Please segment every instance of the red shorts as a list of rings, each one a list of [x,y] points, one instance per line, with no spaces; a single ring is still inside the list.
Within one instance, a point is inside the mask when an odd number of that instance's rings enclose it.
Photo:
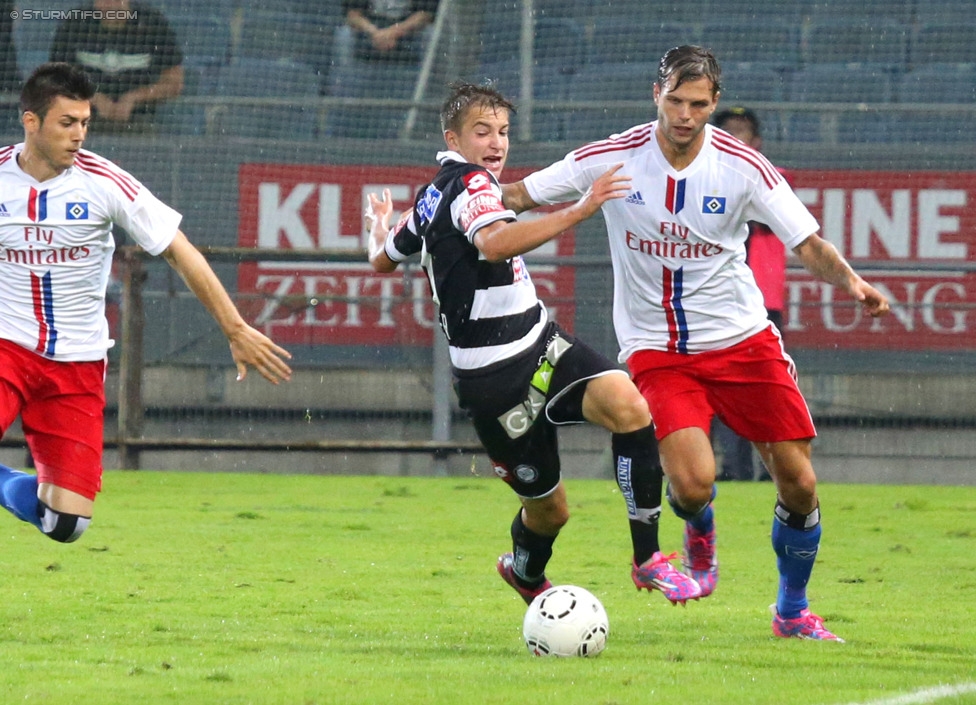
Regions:
[[[35,462],[39,482],[52,484],[93,499],[101,487],[104,414],[105,401],[104,386],[106,361],[64,362],[50,360],[6,340],[0,340],[0,437],[19,414],[27,443]]]
[[[737,434],[753,442],[772,442],[814,438],[816,432],[809,410],[797,385],[794,362],[784,351],[779,333],[772,326],[730,348],[694,354],[683,354],[650,350],[639,351],[630,357],[627,363],[636,384],[647,401],[654,420],[657,438],[661,439],[682,428],[697,427],[708,433],[715,413]]]

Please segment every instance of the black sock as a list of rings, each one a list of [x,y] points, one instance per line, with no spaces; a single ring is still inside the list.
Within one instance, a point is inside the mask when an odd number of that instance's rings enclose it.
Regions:
[[[539,534],[526,527],[522,518],[522,511],[520,508],[511,526],[514,559],[513,570],[517,582],[523,587],[535,587],[545,581],[545,568],[552,555],[552,549],[556,536],[549,537]]]
[[[663,474],[653,424],[637,431],[624,434],[613,434],[612,443],[617,483],[626,502],[631,533],[635,564],[640,565],[660,550],[658,534],[658,522],[661,512]]]

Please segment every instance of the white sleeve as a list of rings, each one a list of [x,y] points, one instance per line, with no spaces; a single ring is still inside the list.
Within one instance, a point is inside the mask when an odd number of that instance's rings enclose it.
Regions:
[[[529,195],[533,201],[541,205],[548,205],[570,201],[575,201],[582,197],[593,183],[587,172],[575,158],[574,153],[570,153],[564,159],[526,177],[523,182]]]
[[[796,195],[784,179],[772,189],[758,195],[747,207],[745,212],[747,219],[765,223],[790,250],[820,229],[818,222]]]
[[[182,219],[182,215],[158,199],[144,186],[140,184],[138,192],[131,201],[123,196],[119,196],[113,218],[116,223],[125,229],[138,245],[152,255],[158,255],[166,249],[175,237]]]

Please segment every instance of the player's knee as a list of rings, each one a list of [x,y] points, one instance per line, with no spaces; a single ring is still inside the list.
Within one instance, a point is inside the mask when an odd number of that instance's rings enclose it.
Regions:
[[[651,416],[646,401],[634,388],[633,393],[622,395],[615,400],[610,411],[611,423],[610,432],[623,434],[635,432],[648,427],[651,423]]]
[[[70,543],[76,541],[90,525],[91,518],[54,510],[45,504],[41,503],[40,508],[41,531],[51,539],[63,543]]]

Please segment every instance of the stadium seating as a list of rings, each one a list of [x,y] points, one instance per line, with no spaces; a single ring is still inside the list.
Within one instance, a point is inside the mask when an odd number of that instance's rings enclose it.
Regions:
[[[910,49],[910,60],[915,69],[928,64],[947,63],[976,63],[976,20],[966,22],[952,22],[924,23],[919,26],[912,39]]]
[[[231,26],[229,18],[216,15],[197,15],[175,14],[167,18],[175,34],[186,64],[201,66],[214,66],[226,63],[230,59],[231,47]]]
[[[827,103],[884,104],[892,101],[892,84],[888,73],[877,67],[858,64],[846,65],[823,65],[808,66],[794,73],[791,79],[790,98],[793,102],[822,104]],[[842,112],[819,109],[812,112],[796,112],[789,118],[787,134],[789,140],[799,142],[853,143],[885,143],[888,139],[889,114],[870,110]]]
[[[570,74],[582,67],[585,57],[583,49],[585,42],[585,33],[582,25],[575,20],[563,18],[539,18],[535,20],[533,47],[533,61],[536,66],[555,68],[566,74]],[[511,61],[518,56],[520,36],[519,23],[520,18],[516,16],[488,25],[484,38],[480,62],[481,66],[489,66]]]
[[[203,135],[206,131],[206,109],[204,105],[194,105],[178,100],[160,102],[156,109],[155,126],[160,134],[175,135]],[[181,97],[188,98],[213,95],[216,89],[217,68],[184,63],[184,85]]]
[[[591,65],[606,64],[616,66],[628,63],[657,63],[668,49],[681,44],[697,44],[700,38],[696,25],[677,22],[651,22],[616,18],[595,21],[586,61]]]
[[[770,20],[789,23],[797,27],[801,25],[803,17],[804,3],[796,1],[782,0],[706,0],[704,7],[699,10],[698,21],[704,20],[710,22],[726,19],[743,20]],[[759,42],[764,40],[762,33],[743,37],[744,42]]]
[[[569,86],[569,100],[594,103],[596,107],[575,109],[565,116],[565,139],[577,144],[603,139],[612,134],[621,132],[634,125],[652,121],[656,116],[652,84],[656,77],[657,63],[591,65],[575,76]],[[632,108],[621,108],[603,107],[610,101],[639,101],[639,105]]]
[[[415,66],[388,66],[377,63],[354,62],[345,66],[337,66],[331,73],[327,92],[330,97],[400,100],[411,100],[419,72]],[[392,139],[398,137],[409,109],[405,106],[343,105],[329,108],[325,119],[325,134],[329,136],[368,139]],[[426,129],[431,121],[427,113],[418,118],[418,123],[422,129]]]
[[[837,19],[847,19],[872,20],[885,19],[907,24],[912,21],[913,0],[809,0],[808,14],[813,21]],[[785,2],[784,4],[800,5],[800,2]]]
[[[811,23],[807,39],[806,64],[859,63],[879,67],[891,72],[904,71],[907,66],[908,25],[886,19],[879,19],[868,22],[858,19],[831,19]]]
[[[343,21],[340,14],[331,14],[325,11],[311,15],[275,9],[271,10],[250,10],[242,14],[239,40],[235,44],[232,51],[233,56],[260,59],[283,59],[312,66],[320,75],[322,89],[326,84],[329,67],[333,58],[335,30]],[[324,8],[331,8],[328,2]]]
[[[915,10],[916,20],[921,24],[929,22],[969,22],[974,20],[974,6],[972,0],[918,0]]]
[[[237,58],[219,69],[216,85],[216,95],[224,97],[249,97],[315,100],[319,94],[319,78],[312,67],[285,59],[272,60],[249,58]],[[214,133],[228,137],[263,138],[277,138],[298,140],[311,139],[314,135],[317,122],[317,107],[302,104],[298,104],[259,106],[227,104],[219,109],[212,126]]]
[[[941,104],[976,105],[976,65],[953,64],[949,65],[930,65],[915,69],[902,77],[898,85],[898,100],[900,104],[936,105]],[[919,111],[915,112],[900,112],[892,116],[892,141],[900,143],[969,144],[976,143],[976,115],[965,113]]]
[[[721,100],[719,110],[736,105],[751,106],[758,102],[778,102],[786,99],[784,79],[783,73],[767,66],[757,65],[750,63],[723,63]],[[781,140],[783,135],[783,120],[779,114],[770,110],[757,111],[762,122],[762,138],[768,142]]]
[[[723,66],[729,62],[749,62],[779,69],[793,69],[799,67],[800,51],[800,34],[798,25],[773,19],[750,20],[727,19],[704,22],[702,29],[701,43],[711,49]]]

